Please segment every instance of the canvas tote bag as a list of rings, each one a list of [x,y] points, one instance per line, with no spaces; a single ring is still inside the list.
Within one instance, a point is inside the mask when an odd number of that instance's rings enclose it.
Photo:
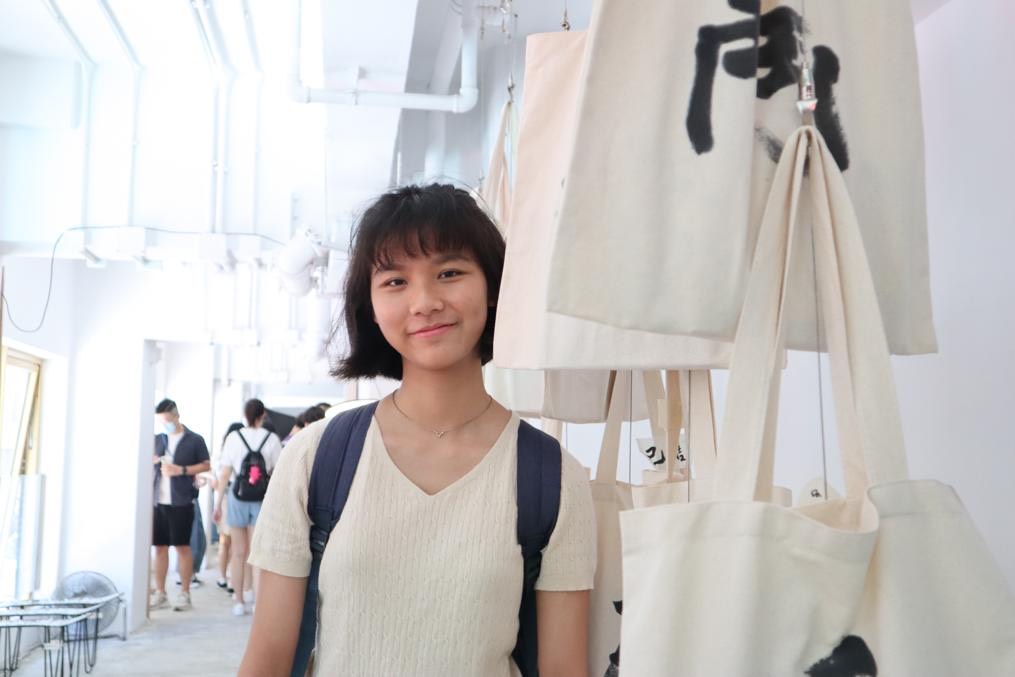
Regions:
[[[503,405],[524,417],[540,417],[575,423],[591,423],[604,421],[606,417],[610,372],[606,371],[579,370],[566,372],[519,369],[503,369],[487,364],[483,372],[486,389]],[[517,138],[513,98],[508,99],[502,109],[500,123],[486,178],[479,196],[501,231],[510,240],[510,207],[512,196],[510,177],[510,149]],[[510,329],[510,334],[525,332],[525,327],[516,325]],[[636,415],[641,418],[646,416],[644,407],[639,405]],[[498,327],[507,321],[498,313]]]
[[[500,294],[494,346],[494,364],[503,368],[630,369],[728,367],[730,345],[701,339],[618,329],[609,325],[552,314],[545,312],[554,235],[552,230],[572,142],[586,36],[584,32],[572,31],[531,35],[527,37],[523,104],[519,132],[511,222]],[[642,275],[644,265],[654,265],[647,259],[630,266],[629,275]],[[605,129],[585,143],[602,144]],[[594,190],[609,193],[610,186],[599,183]],[[667,299],[653,290],[649,294],[665,304]],[[631,228],[635,222],[626,219],[624,227]],[[622,277],[612,272],[606,278]]]
[[[692,496],[697,500],[698,487],[711,488],[704,478],[710,477],[715,458],[715,441],[708,373],[700,370],[684,374],[684,382],[690,384],[689,393],[681,399],[678,387],[664,392],[662,379],[658,371],[646,371],[641,379],[653,434],[653,442],[664,450],[671,448],[672,440],[667,441],[666,428],[674,422],[678,428],[682,421],[688,421],[690,462],[697,473],[693,488],[674,470],[678,465],[675,455],[665,454],[660,473],[670,473],[669,479],[652,486],[633,486],[617,479],[622,422],[633,402],[641,398],[631,388],[639,382],[631,372],[618,371],[613,381],[609,410],[597,464],[596,476],[591,483],[597,527],[597,566],[590,604],[589,666],[592,675],[618,675],[623,603],[623,588],[620,513],[638,505],[654,505],[687,501]],[[671,424],[665,420],[667,405],[675,408],[676,416],[670,416]],[[687,407],[687,415],[681,415],[682,403]]]
[[[757,247],[737,338],[715,471],[713,500],[683,505],[668,505],[622,513],[624,598],[623,669],[637,676],[874,675],[893,677],[990,677],[1015,674],[1015,600],[953,489],[939,482],[909,480],[887,344],[859,227],[834,157],[816,129],[804,126],[788,140],[774,180]],[[808,166],[821,312],[828,343],[847,497],[790,510],[764,501],[771,489],[775,415],[780,373],[777,356],[785,337],[789,269],[793,258],[811,253],[796,246],[797,208],[804,186],[805,161]]]
[[[600,0],[594,10],[575,133],[554,240],[547,306],[550,311],[629,329],[731,339],[736,328],[757,231],[781,146],[799,124],[797,83],[804,55],[811,67],[817,95],[816,123],[834,152],[856,206],[891,351],[902,355],[936,351],[930,301],[921,113],[913,22],[908,0],[777,0],[744,1]],[[788,347],[814,349],[812,274],[809,257],[800,257],[792,275],[798,292],[787,325]],[[809,219],[809,198],[804,196],[803,218]]]

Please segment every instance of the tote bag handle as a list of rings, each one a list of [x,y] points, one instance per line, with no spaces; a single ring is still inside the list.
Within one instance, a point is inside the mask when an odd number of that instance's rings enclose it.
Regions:
[[[785,318],[789,273],[794,257],[799,256],[797,214],[806,166],[813,205],[813,238],[817,269],[816,273],[831,365],[833,391],[847,496],[857,498],[871,485],[908,479],[901,425],[885,333],[860,231],[842,175],[817,129],[804,125],[787,140],[774,179],[759,233],[736,338],[714,482],[714,498],[737,500],[767,500],[771,497],[777,403],[781,371],[778,358],[785,344]]]

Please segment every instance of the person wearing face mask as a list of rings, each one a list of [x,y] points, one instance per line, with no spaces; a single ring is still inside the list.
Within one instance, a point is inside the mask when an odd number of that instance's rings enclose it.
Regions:
[[[194,514],[194,499],[197,493],[193,476],[210,469],[209,453],[203,438],[180,424],[177,404],[169,399],[164,399],[156,406],[156,422],[162,432],[155,436],[153,545],[155,549],[155,578],[156,588],[149,607],[157,609],[169,606],[166,584],[169,546],[176,548],[182,590],[172,604],[174,610],[183,611],[191,608],[190,587],[193,570],[193,557],[190,545]]]

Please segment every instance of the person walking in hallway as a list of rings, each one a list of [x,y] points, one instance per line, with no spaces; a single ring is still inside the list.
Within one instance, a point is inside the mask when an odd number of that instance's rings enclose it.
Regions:
[[[166,588],[170,546],[176,549],[182,589],[172,604],[173,610],[182,611],[191,609],[190,588],[193,571],[193,556],[190,545],[194,516],[194,502],[197,492],[193,476],[210,468],[209,454],[203,438],[180,424],[180,417],[176,403],[169,399],[164,399],[156,406],[156,419],[164,432],[155,436],[154,469],[154,496],[153,545],[155,549],[155,589],[150,605],[153,610],[169,606]]]
[[[253,608],[257,592],[257,571],[252,571],[253,594],[247,594],[246,565],[250,542],[270,477],[279,459],[282,449],[278,436],[262,427],[268,415],[264,403],[257,399],[252,399],[245,403],[244,412],[247,426],[228,435],[224,442],[220,463],[219,488],[214,516],[215,522],[222,519],[227,487],[232,483],[225,516],[231,535],[231,583],[234,590],[233,615],[242,616]]]

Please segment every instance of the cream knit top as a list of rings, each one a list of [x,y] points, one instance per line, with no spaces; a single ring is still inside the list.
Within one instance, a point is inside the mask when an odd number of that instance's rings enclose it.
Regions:
[[[470,472],[435,495],[428,495],[404,476],[388,455],[375,420],[371,424],[343,516],[332,533],[321,566],[316,675],[383,676],[497,677],[518,674],[510,656],[516,640],[522,585],[522,558],[516,535],[516,478],[518,417],[514,414],[492,448]],[[327,421],[320,421],[300,432],[286,447],[275,470],[252,538],[250,564],[285,576],[306,577],[310,570],[308,485],[316,451]],[[591,590],[596,560],[595,522],[587,474],[579,462],[565,452],[563,456],[561,503],[557,524],[544,554],[537,589],[547,591]]]

